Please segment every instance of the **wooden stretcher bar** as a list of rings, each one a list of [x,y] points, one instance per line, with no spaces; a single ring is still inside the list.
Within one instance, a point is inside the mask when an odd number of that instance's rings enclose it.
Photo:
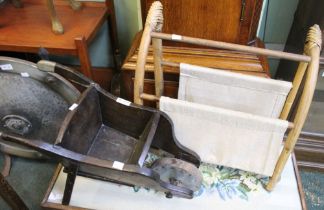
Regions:
[[[311,61],[311,57],[309,56],[290,53],[272,50],[253,47],[230,43],[223,42],[219,41],[209,40],[184,36],[173,34],[160,33],[156,32],[152,32],[151,37],[153,38],[172,41],[198,45],[207,47],[218,48],[229,50],[233,50],[238,51],[250,53],[261,55],[274,57],[279,58],[296,61],[309,62]]]

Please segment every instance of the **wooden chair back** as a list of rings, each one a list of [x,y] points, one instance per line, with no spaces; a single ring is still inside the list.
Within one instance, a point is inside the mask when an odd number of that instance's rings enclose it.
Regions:
[[[317,24],[310,28],[305,44],[304,55],[295,54],[234,44],[222,42],[177,35],[173,34],[160,33],[162,29],[163,21],[163,10],[161,2],[154,2],[151,7],[148,13],[139,50],[138,58],[135,75],[134,88],[134,102],[143,106],[143,100],[159,101],[159,99],[163,94],[163,65],[179,66],[179,63],[172,63],[164,62],[162,56],[162,40],[166,40],[184,43],[194,44],[204,46],[245,52],[291,60],[300,62],[297,72],[293,81],[293,87],[288,96],[281,114],[280,119],[287,120],[289,114],[296,99],[299,92],[302,93],[296,106],[296,113],[290,126],[290,130],[282,151],[277,162],[274,172],[269,182],[266,187],[267,190],[272,190],[277,182],[289,157],[293,150],[305,121],[311,104],[315,89],[319,67],[320,53],[322,42],[320,27]],[[147,94],[143,92],[144,88],[144,79],[146,58],[151,40],[153,47],[154,61],[155,91],[155,95]],[[304,80],[304,86],[300,85]]]

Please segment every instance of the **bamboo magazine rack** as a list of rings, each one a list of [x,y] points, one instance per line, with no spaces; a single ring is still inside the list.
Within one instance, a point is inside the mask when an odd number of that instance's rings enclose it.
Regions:
[[[155,101],[158,103],[160,98],[163,94],[163,66],[179,66],[179,63],[164,62],[162,56],[162,40],[166,40],[224,49],[229,50],[233,50],[284,59],[300,62],[298,68],[297,72],[293,81],[293,87],[288,95],[279,119],[283,120],[287,120],[291,112],[293,106],[297,106],[296,112],[289,125],[289,130],[288,135],[278,159],[273,173],[266,187],[267,190],[272,190],[279,179],[288,158],[293,151],[295,145],[305,121],[312,99],[314,92],[318,74],[321,44],[322,44],[320,27],[317,24],[310,28],[305,44],[304,54],[302,55],[283,52],[240,45],[202,39],[172,34],[161,33],[163,22],[162,6],[160,2],[155,2],[152,5],[147,17],[145,26],[139,50],[138,59],[136,69],[134,85],[134,103],[142,105],[144,100]],[[148,94],[144,93],[144,80],[146,59],[151,41],[153,46],[155,87],[155,95]]]

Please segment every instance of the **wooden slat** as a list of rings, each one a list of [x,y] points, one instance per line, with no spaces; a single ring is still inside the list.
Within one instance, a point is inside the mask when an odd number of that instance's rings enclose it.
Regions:
[[[163,52],[163,59],[166,60],[172,60],[176,62],[180,62],[180,61],[184,62],[201,63],[205,63],[205,65],[211,65],[218,62],[229,62],[234,63],[233,66],[237,63],[248,64],[257,64],[260,66],[259,69],[261,69],[261,66],[260,61],[258,60],[245,59],[243,58],[241,59],[237,57],[235,58],[221,56],[223,57],[221,57],[201,55],[180,54],[172,54]],[[147,61],[149,62],[153,62],[153,57],[152,53],[149,52],[147,57]],[[130,59],[129,61],[135,62],[138,58],[138,54],[134,54]]]
[[[232,72],[240,73],[249,75],[253,75],[262,77],[269,78],[269,76],[264,72],[260,72],[244,70],[232,70],[219,68],[220,70],[224,70]],[[174,67],[166,66],[163,70],[163,72],[167,74],[178,75],[179,73],[179,69],[178,67]],[[134,71],[134,68],[136,68],[136,63],[126,63],[128,64],[124,64],[123,69],[125,71]],[[153,72],[154,70],[154,65],[152,64],[146,64],[145,67],[144,66],[146,72]]]
[[[159,101],[159,98],[157,96],[150,94],[142,93],[140,96],[141,99],[152,101]]]
[[[188,54],[170,54],[164,51],[163,47],[163,60],[171,62],[180,62],[203,66],[207,67],[214,68],[233,70],[253,71],[258,72],[264,72],[261,65],[260,60],[258,60],[257,56],[253,56],[257,59],[243,59],[227,57],[201,56],[191,56]],[[131,56],[128,59],[123,65],[123,69],[136,69],[132,67],[136,64],[138,58],[138,54],[136,53]],[[148,52],[146,59],[147,64],[153,64],[153,57],[152,53]]]
[[[217,57],[236,58],[245,59],[258,60],[257,56],[253,54],[244,53],[236,51],[225,50],[217,49],[209,49],[193,48],[179,47],[163,46],[163,52],[166,53],[179,55],[178,54],[196,55],[207,56]],[[153,50],[152,46],[149,47],[149,52],[152,52]],[[135,52],[138,52],[138,48],[137,51]]]

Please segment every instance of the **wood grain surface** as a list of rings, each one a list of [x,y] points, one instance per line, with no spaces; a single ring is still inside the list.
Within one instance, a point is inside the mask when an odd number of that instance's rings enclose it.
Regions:
[[[213,40],[223,41],[235,43],[246,44],[255,38],[255,34],[261,10],[262,0],[232,0],[228,1],[220,0],[161,0],[164,10],[164,20],[163,33],[171,33]],[[154,0],[141,0],[142,4],[142,10],[143,24],[148,13],[147,12]],[[183,46],[180,43],[175,46]],[[245,7],[243,4],[245,1]]]
[[[101,23],[105,20],[107,9],[104,3],[92,3],[84,4],[82,9],[79,11],[74,11],[69,7],[68,2],[59,0],[55,1],[57,13],[65,28],[65,35],[55,35],[51,30],[51,23],[46,6],[43,1],[31,0],[24,0],[24,7],[19,9],[14,7],[12,4],[7,4],[1,9],[0,28],[0,51],[13,51],[37,53],[40,47],[46,48],[50,53],[57,54],[77,54],[76,46],[74,40],[75,38],[84,36],[88,44],[89,43],[98,30]]]

